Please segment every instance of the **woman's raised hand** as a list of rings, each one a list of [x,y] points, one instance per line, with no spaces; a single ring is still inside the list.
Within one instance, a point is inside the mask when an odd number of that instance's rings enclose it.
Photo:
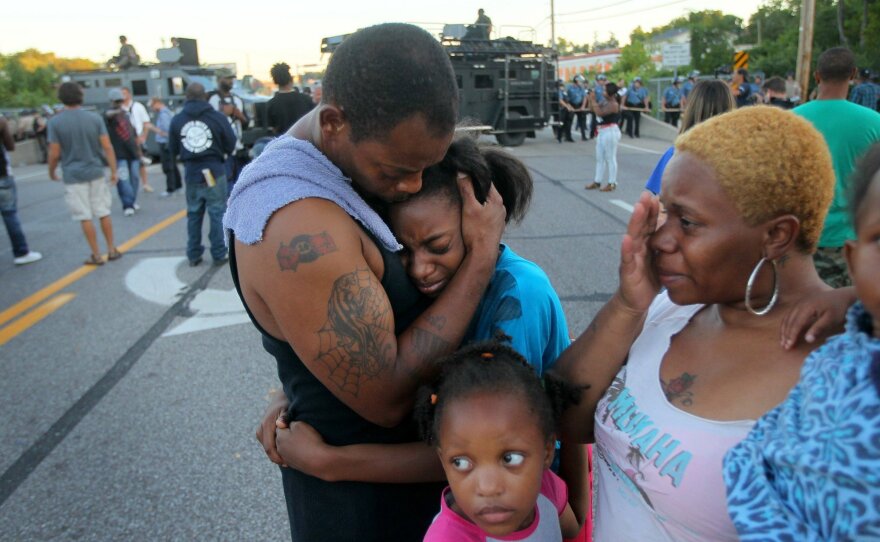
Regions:
[[[657,198],[644,192],[634,207],[621,247],[621,258],[619,270],[619,286],[618,293],[625,307],[634,312],[645,313],[659,290],[659,284],[651,263],[653,254],[648,242],[656,230],[659,213],[659,203]]]

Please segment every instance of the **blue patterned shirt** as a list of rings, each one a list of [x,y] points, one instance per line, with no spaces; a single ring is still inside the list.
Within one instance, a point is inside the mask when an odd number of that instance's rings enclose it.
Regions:
[[[880,396],[871,376],[873,364],[880,365],[880,339],[873,337],[871,317],[859,302],[848,311],[846,330],[809,355],[803,367],[800,379],[786,400],[759,420],[747,438],[728,452],[724,462],[724,476],[727,487],[729,513],[743,541],[761,542],[851,540],[880,540]]]
[[[866,82],[856,85],[852,90],[848,101],[850,101],[869,108],[873,110],[877,110],[878,102],[880,99],[880,85],[870,82]]]

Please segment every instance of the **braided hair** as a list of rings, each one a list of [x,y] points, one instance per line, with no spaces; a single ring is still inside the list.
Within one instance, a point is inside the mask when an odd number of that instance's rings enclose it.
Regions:
[[[456,400],[487,392],[502,393],[506,395],[519,394],[537,418],[543,435],[549,441],[557,431],[557,423],[564,409],[579,401],[581,389],[573,387],[561,381],[547,377],[542,381],[521,354],[501,341],[508,338],[500,334],[496,339],[474,343],[459,350],[439,362],[442,368],[438,381],[432,385],[421,386],[417,394],[414,415],[422,438],[430,445],[438,445],[438,431],[445,408]]]

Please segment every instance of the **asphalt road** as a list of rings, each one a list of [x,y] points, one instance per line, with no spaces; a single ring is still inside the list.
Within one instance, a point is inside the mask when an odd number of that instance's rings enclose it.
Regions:
[[[253,438],[254,428],[277,381],[273,360],[264,352],[235,295],[227,266],[190,268],[185,262],[186,225],[183,194],[164,199],[157,196],[165,180],[158,167],[151,165],[149,179],[156,193],[139,195],[140,213],[125,218],[114,194],[113,222],[117,242],[126,252],[122,259],[89,271],[81,266],[89,252],[78,225],[69,219],[60,185],[49,181],[44,165],[15,169],[19,192],[19,214],[31,248],[45,254],[42,262],[14,267],[8,237],[0,239],[0,474],[0,540],[287,540],[289,534],[279,474]],[[578,335],[616,288],[618,248],[630,211],[667,141],[623,139],[619,154],[619,188],[614,192],[585,191],[582,186],[594,176],[595,141],[557,144],[547,132],[511,151],[525,161],[535,177],[535,196],[526,221],[507,230],[504,240],[520,254],[544,267],[563,301],[572,335]]]

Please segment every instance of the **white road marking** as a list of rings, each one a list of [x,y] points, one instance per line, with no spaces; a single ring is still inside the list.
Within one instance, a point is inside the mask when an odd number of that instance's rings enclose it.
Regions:
[[[235,290],[207,289],[198,293],[189,304],[189,308],[194,314],[172,329],[162,335],[170,336],[241,324],[249,323],[249,318]],[[158,257],[141,260],[125,276],[125,284],[129,291],[145,300],[161,305],[170,306],[175,303],[187,285],[177,278],[177,267],[187,260],[182,257]]]
[[[623,143],[618,143],[619,146],[648,153],[657,155],[661,155],[665,154],[665,151],[662,152],[644,148],[636,146]]]
[[[609,202],[631,213],[633,212],[634,208],[632,205],[621,200],[617,199],[613,199]]]

